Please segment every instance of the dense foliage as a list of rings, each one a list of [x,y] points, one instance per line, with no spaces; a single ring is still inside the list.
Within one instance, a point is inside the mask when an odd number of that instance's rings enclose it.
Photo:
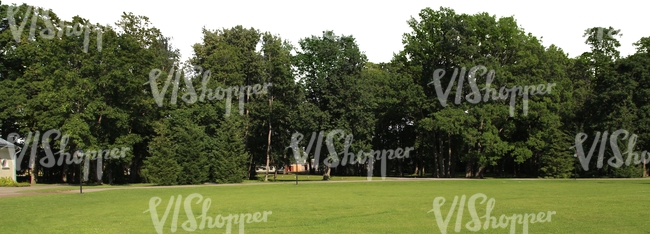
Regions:
[[[614,167],[606,163],[601,169],[593,159],[589,171],[582,170],[574,155],[576,134],[585,133],[589,136],[582,147],[588,150],[597,132],[624,129],[638,136],[635,152],[650,147],[650,99],[650,38],[642,38],[635,44],[639,50],[631,56],[620,58],[617,38],[598,34],[618,35],[616,29],[596,27],[585,30],[586,43],[592,50],[572,59],[556,46],[544,47],[538,38],[520,28],[513,17],[497,18],[486,13],[458,14],[449,8],[425,9],[407,22],[412,31],[402,35],[404,47],[390,62],[377,64],[369,62],[352,35],[337,35],[331,31],[301,39],[296,47],[274,34],[240,26],[217,30],[203,29],[203,39],[193,46],[195,52],[189,61],[179,62],[179,53],[160,30],[151,25],[147,17],[124,13],[115,26],[92,25],[100,29],[85,34],[59,33],[65,25],[91,25],[89,20],[76,17],[66,24],[52,12],[24,5],[16,6],[1,5],[0,12],[12,11],[14,18],[3,22],[0,37],[0,136],[5,139],[14,132],[26,137],[30,132],[58,129],[71,137],[63,149],[59,149],[62,139],[50,137],[52,150],[100,149],[126,146],[132,149],[124,158],[106,160],[101,166],[102,180],[94,175],[98,165],[91,163],[91,182],[125,183],[150,182],[162,184],[232,183],[255,177],[256,166],[285,167],[294,161],[293,152],[288,148],[292,134],[300,131],[307,139],[300,143],[306,146],[312,133],[339,129],[353,136],[349,152],[415,147],[410,157],[386,161],[390,176],[463,177],[571,177],[576,173],[581,177],[641,177],[648,172],[643,163]],[[78,182],[79,164],[56,165],[48,169],[35,162],[32,169],[25,167],[18,172],[35,178],[31,182]],[[489,90],[550,83],[546,93],[514,98],[492,98]],[[309,172],[326,175],[366,175],[369,161],[364,164],[346,164],[335,168],[319,167]],[[265,92],[254,94],[242,91],[225,94],[221,88],[262,85],[272,83]],[[44,146],[39,139],[36,162],[45,157]],[[612,141],[625,151],[628,140],[620,137]],[[329,156],[324,145],[319,164]],[[612,158],[613,152],[606,147],[604,159]],[[32,24],[36,27],[35,36],[29,36]],[[345,147],[340,140],[334,144],[337,149]],[[31,153],[31,146],[17,144]],[[27,156],[22,158],[22,165],[29,165]],[[492,76],[490,87],[484,82]],[[461,76],[452,75],[456,68]]]

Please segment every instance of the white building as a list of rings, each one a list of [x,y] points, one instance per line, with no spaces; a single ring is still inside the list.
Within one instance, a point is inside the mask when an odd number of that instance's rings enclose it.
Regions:
[[[13,144],[5,140],[0,138],[0,178],[7,178],[5,177],[11,178],[16,182],[16,162],[15,164],[16,149],[17,147]]]

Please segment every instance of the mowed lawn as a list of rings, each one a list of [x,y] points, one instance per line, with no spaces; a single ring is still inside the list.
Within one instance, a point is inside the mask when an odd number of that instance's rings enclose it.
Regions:
[[[148,211],[151,197],[160,197],[162,201],[157,208],[158,217],[162,218],[171,196],[181,195],[183,204],[188,195],[196,193],[212,200],[207,216],[249,213],[272,211],[265,222],[245,223],[245,233],[440,233],[434,213],[432,204],[435,197],[445,197],[446,201],[441,209],[443,218],[447,216],[455,196],[467,195],[467,199],[478,192],[496,200],[491,216],[535,213],[555,211],[550,222],[529,224],[527,233],[650,233],[650,180],[519,180],[497,179],[475,180],[403,181],[377,181],[371,182],[302,182],[297,186],[292,183],[249,183],[232,186],[209,186],[166,188],[129,188],[80,194],[48,194],[35,196],[0,198],[0,216],[3,224],[0,233],[156,233],[151,215]],[[188,233],[182,226],[188,219],[182,203],[179,210],[176,233]],[[473,233],[464,226],[472,220],[465,200],[460,233]],[[198,199],[193,199],[191,208],[197,224],[201,223],[202,202],[196,205]],[[171,208],[163,228],[163,233],[170,233],[175,204]],[[191,233],[226,233],[225,227],[197,229]],[[489,230],[481,229],[478,233],[510,233],[510,227],[493,229],[490,224]],[[455,211],[449,219],[447,233],[458,233],[454,231],[457,215]],[[484,216],[487,202],[480,204],[480,198],[475,206],[478,216]],[[232,233],[239,233],[239,225],[232,223]],[[522,233],[522,224],[516,224],[516,233]]]

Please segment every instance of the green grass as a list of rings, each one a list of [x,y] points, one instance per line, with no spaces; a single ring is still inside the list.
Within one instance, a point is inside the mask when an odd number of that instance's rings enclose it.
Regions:
[[[439,233],[434,212],[430,212],[434,198],[441,196],[447,199],[441,210],[444,218],[455,196],[467,195],[467,199],[478,192],[496,200],[492,216],[546,212],[555,211],[551,222],[529,224],[528,233],[650,233],[650,211],[647,206],[650,202],[650,180],[515,180],[495,179],[490,180],[418,181],[357,182],[347,183],[325,182],[303,182],[297,186],[293,183],[257,183],[232,186],[209,186],[166,188],[129,188],[80,194],[49,194],[37,196],[0,198],[0,209],[6,220],[3,224],[2,233],[156,233],[150,213],[143,213],[149,209],[149,202],[152,197],[161,197],[162,201],[157,209],[158,216],[162,216],[171,196],[181,195],[183,199],[194,192],[212,200],[208,212],[209,216],[272,211],[265,223],[247,223],[244,230],[248,233]],[[181,226],[188,219],[181,203],[178,219],[178,233],[187,233]],[[472,233],[464,227],[471,219],[466,202],[463,213],[461,233]],[[196,198],[192,203],[192,212],[200,224],[201,204],[196,204]],[[163,228],[163,233],[171,233],[173,206]],[[491,228],[476,233],[509,233],[509,229]],[[193,231],[199,233],[225,233],[225,228],[206,229]],[[456,213],[450,218],[447,233],[455,233]],[[485,214],[485,204],[476,204],[477,212],[480,217]],[[522,224],[516,224],[516,233],[522,233]],[[232,233],[238,233],[238,225],[233,224]]]

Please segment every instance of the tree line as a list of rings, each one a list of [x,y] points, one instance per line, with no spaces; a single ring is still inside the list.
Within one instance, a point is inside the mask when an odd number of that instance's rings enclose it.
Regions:
[[[128,183],[149,182],[160,184],[236,183],[256,177],[255,166],[284,167],[296,162],[290,144],[292,134],[299,132],[309,137],[310,133],[338,129],[354,136],[349,152],[415,147],[409,157],[387,161],[389,176],[450,177],[482,178],[486,176],[505,177],[641,177],[648,173],[645,164],[615,167],[606,164],[597,168],[595,160],[588,171],[583,170],[575,155],[575,145],[580,132],[589,135],[584,147],[588,149],[597,133],[624,129],[637,135],[635,150],[650,149],[650,99],[650,36],[638,39],[636,54],[621,58],[618,49],[620,32],[611,27],[586,28],[583,39],[592,49],[572,59],[555,45],[544,47],[538,38],[520,28],[513,17],[498,18],[487,13],[459,14],[450,8],[424,9],[407,21],[411,31],[402,35],[403,49],[387,63],[370,63],[352,35],[337,35],[332,30],[300,39],[295,46],[274,33],[241,26],[213,30],[203,29],[203,38],[193,46],[193,54],[188,61],[180,61],[180,54],[167,37],[145,17],[125,12],[114,26],[94,24],[77,16],[67,23],[52,12],[24,4],[19,6],[0,5],[3,16],[11,9],[14,19],[3,20],[0,36],[0,135],[5,140],[12,132],[25,136],[32,132],[56,129],[70,136],[65,149],[57,149],[60,139],[50,139],[51,146],[36,144],[36,161],[45,157],[44,148],[72,151],[82,148],[132,147],[126,156],[104,162],[102,179],[90,179],[97,183]],[[20,172],[45,183],[78,182],[79,164],[67,164],[44,168],[37,163],[31,168],[21,168]],[[489,97],[491,89],[507,88],[549,84],[547,92],[511,100],[517,107],[512,110],[510,98]],[[340,166],[312,168],[309,161],[310,174],[365,176],[370,162]],[[232,94],[232,104],[209,95],[197,101],[203,89],[217,91],[224,87],[241,87],[239,96]],[[73,25],[91,25],[101,36],[57,32],[75,30]],[[244,87],[252,87],[266,84],[264,92],[244,92]],[[628,142],[619,136],[614,142],[624,150]],[[343,148],[343,141],[336,141],[335,148]],[[314,158],[314,152],[308,152],[308,160]],[[613,154],[605,151],[606,159]],[[174,98],[186,100],[170,102]]]

